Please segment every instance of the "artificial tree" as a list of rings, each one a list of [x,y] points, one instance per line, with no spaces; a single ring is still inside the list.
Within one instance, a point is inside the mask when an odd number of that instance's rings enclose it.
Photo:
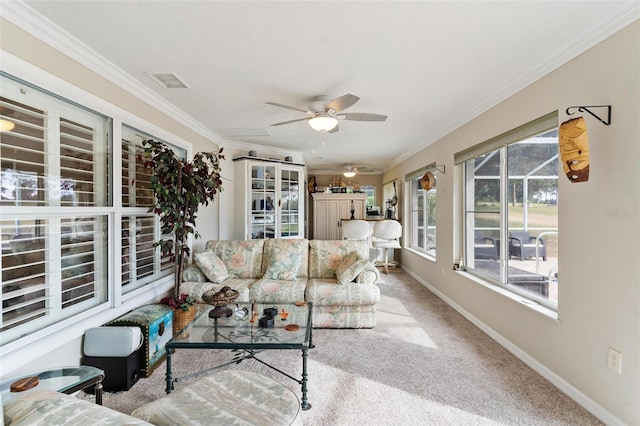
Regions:
[[[177,306],[181,306],[180,286],[182,282],[183,268],[190,254],[190,248],[187,243],[190,233],[196,238],[201,237],[195,227],[196,215],[201,204],[207,205],[215,200],[215,196],[222,191],[222,185],[220,160],[224,160],[222,147],[217,153],[209,152],[198,152],[191,161],[179,158],[174,151],[161,141],[145,140],[142,144],[143,150],[139,159],[144,165],[152,170],[151,187],[155,196],[154,204],[149,211],[159,215],[162,235],[173,235],[173,239],[161,239],[153,244],[160,247],[163,254],[168,255],[175,266],[174,288],[172,296]]]

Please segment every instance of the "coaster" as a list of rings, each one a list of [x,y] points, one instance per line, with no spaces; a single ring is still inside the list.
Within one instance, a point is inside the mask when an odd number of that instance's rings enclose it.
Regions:
[[[289,324],[285,326],[285,330],[290,331],[296,331],[300,329],[299,325],[295,324]]]
[[[36,376],[32,376],[30,377],[26,377],[18,380],[12,383],[10,387],[11,392],[21,392],[36,387],[39,383],[39,378]]]

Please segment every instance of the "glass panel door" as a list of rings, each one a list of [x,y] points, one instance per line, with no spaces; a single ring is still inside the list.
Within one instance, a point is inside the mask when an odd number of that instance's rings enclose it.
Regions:
[[[300,186],[300,172],[296,170],[281,169],[280,186],[281,201],[280,210],[280,229],[279,236],[283,238],[290,237],[296,237],[301,235],[299,198]]]
[[[251,165],[251,183],[250,212],[251,238],[256,239],[275,238],[276,214],[275,210],[276,190],[276,167],[273,165]]]

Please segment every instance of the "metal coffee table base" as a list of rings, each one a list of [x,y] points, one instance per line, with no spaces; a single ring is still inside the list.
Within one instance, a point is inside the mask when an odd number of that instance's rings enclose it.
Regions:
[[[248,359],[252,359],[276,371],[301,385],[302,398],[301,405],[302,410],[307,410],[311,408],[311,404],[308,401],[308,373],[307,369],[308,349],[301,349],[302,353],[302,377],[299,379],[286,372],[282,371],[255,356],[265,350],[242,349],[234,357],[231,361],[218,365],[214,367],[179,377],[173,378],[172,371],[172,356],[175,350],[168,350],[166,360],[167,365],[166,382],[166,393],[169,394],[175,389],[174,384],[178,383],[185,380],[207,374],[223,367],[233,364],[238,364],[243,361]]]

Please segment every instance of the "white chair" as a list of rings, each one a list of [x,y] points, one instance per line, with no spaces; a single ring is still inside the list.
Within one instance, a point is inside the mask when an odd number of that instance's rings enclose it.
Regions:
[[[402,234],[402,227],[400,223],[394,220],[382,220],[377,222],[374,227],[372,243],[375,248],[383,248],[385,253],[385,259],[383,265],[387,274],[388,274],[388,267],[390,263],[388,260],[388,249],[392,249],[401,248],[399,240]]]
[[[364,220],[350,220],[342,222],[342,238],[346,240],[369,240],[370,236],[370,228],[368,223]]]

